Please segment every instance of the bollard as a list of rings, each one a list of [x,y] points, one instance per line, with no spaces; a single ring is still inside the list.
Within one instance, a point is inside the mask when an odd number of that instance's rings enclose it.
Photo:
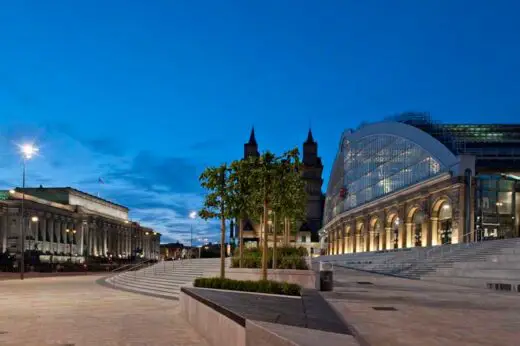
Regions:
[[[319,276],[320,288],[319,286],[320,291],[332,291],[333,289],[333,267],[332,263],[323,261],[320,262],[320,267]]]

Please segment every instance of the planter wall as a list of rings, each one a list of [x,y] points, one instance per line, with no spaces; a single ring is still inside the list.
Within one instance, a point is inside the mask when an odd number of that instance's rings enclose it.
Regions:
[[[268,269],[268,280],[272,280],[297,284],[304,288],[309,288],[313,289],[316,288],[316,273],[311,270],[276,269]],[[259,280],[261,277],[261,269],[252,268],[226,268],[225,276],[230,279],[241,280]],[[220,275],[219,271],[205,271],[203,277],[215,277]]]

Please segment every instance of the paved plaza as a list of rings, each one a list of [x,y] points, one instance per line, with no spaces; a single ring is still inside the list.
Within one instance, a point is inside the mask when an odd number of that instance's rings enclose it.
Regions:
[[[0,281],[0,345],[41,346],[46,345],[77,346],[90,345],[94,346],[103,345],[158,345],[183,345],[187,346],[196,345],[207,346],[206,342],[181,316],[178,302],[107,288],[95,283],[100,276],[83,276],[47,278],[37,278],[21,281],[14,280]]]
[[[334,292],[324,292],[324,296],[342,315],[351,327],[371,346],[442,346],[463,345],[482,346],[517,345],[520,339],[520,296],[516,293],[499,293],[491,291],[459,287],[431,282],[410,280],[365,273],[336,267]]]

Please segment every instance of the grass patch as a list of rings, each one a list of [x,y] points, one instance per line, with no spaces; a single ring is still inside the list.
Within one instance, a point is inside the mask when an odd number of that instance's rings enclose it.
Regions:
[[[266,280],[260,280],[256,281],[248,280],[241,280],[223,279],[217,277],[213,278],[196,278],[194,282],[194,287],[221,289],[236,291],[250,292],[296,296],[300,296],[301,288],[299,285],[290,283]]]

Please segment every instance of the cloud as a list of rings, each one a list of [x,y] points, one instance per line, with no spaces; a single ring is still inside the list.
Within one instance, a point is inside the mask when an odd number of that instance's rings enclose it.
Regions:
[[[191,220],[188,216],[191,211],[200,209],[203,199],[202,191],[198,183],[198,177],[203,168],[201,164],[188,158],[172,156],[159,156],[147,151],[143,151],[134,156],[124,152],[119,144],[111,139],[101,138],[83,138],[77,135],[75,130],[65,125],[48,125],[33,130],[44,144],[41,148],[41,155],[27,163],[27,186],[70,186],[86,192],[129,207],[131,219],[153,228],[163,235],[162,242],[180,241],[189,244],[193,227],[194,239],[207,238],[215,241],[219,233],[219,220],[204,221],[200,220]],[[9,134],[18,133],[10,128],[0,132],[0,149],[11,148],[0,152],[0,160],[4,165],[0,173],[0,188],[7,189],[20,184],[20,162],[11,138],[19,138]],[[100,176],[106,184],[98,183]]]

